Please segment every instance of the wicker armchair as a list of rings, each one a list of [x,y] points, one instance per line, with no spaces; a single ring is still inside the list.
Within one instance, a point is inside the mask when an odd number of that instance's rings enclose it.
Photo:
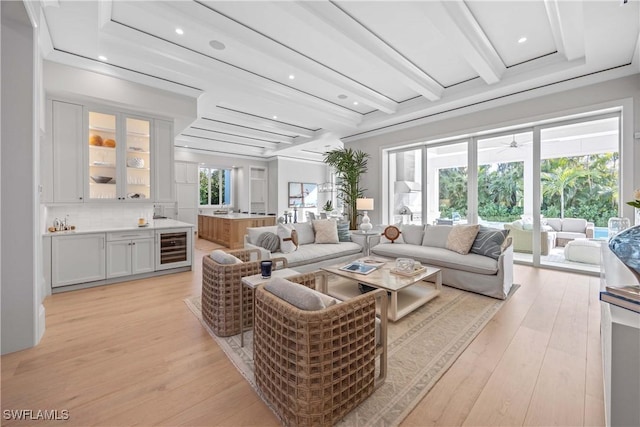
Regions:
[[[260,286],[256,289],[255,300],[254,350],[255,380],[263,395],[271,404],[286,426],[332,426],[373,393],[376,388],[383,383],[386,376],[387,356],[387,293],[379,289],[318,311],[303,311],[289,304]],[[307,273],[287,279],[315,289],[315,285],[324,273]],[[376,344],[376,303],[377,299],[381,310],[380,323],[380,337]],[[377,356],[379,359],[379,376],[375,376]]]
[[[244,262],[237,264],[220,264],[208,256],[203,256],[202,281],[202,316],[205,322],[217,336],[224,337],[239,334],[241,330],[240,315],[240,304],[246,304],[245,307],[251,307],[253,303],[254,293],[253,289],[241,286],[241,278],[260,273],[260,251],[256,249],[244,250],[227,251]],[[244,327],[252,326],[253,321],[253,311],[246,309],[244,313]],[[282,258],[273,258],[274,270],[279,262],[286,268],[286,260]]]

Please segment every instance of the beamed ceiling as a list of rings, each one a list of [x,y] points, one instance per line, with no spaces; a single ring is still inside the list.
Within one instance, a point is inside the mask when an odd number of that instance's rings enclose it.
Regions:
[[[640,0],[575,1],[569,0],[499,1],[230,1],[65,1],[47,0],[42,2],[51,44],[45,59],[196,97],[198,117],[177,136],[176,145],[209,151],[260,157],[283,156],[320,159],[327,149],[352,140],[409,125],[473,105],[482,105],[517,94],[531,94],[541,87],[547,90],[615,78],[639,72]]]

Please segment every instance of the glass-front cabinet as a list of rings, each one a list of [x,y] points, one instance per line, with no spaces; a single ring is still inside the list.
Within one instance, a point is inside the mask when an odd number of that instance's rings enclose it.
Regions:
[[[88,111],[88,164],[89,171],[88,178],[89,200],[96,200],[105,199],[112,200],[151,200],[151,132],[152,124],[151,120],[117,113],[112,113]]]

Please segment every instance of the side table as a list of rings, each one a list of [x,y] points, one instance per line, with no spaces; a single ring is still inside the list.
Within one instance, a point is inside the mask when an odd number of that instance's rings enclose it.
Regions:
[[[266,283],[273,277],[279,277],[284,278],[300,274],[298,271],[290,268],[283,268],[285,269],[273,270],[272,273],[271,278],[263,278],[261,274],[257,274],[241,278],[241,284],[240,295],[242,295],[242,287],[245,286],[255,289],[259,285]],[[245,331],[243,322],[244,316],[244,303],[240,305],[240,310],[241,328],[240,337],[241,347],[244,347],[244,331]],[[253,311],[253,304],[251,308]]]
[[[365,256],[369,256],[370,254],[370,238],[373,236],[380,236],[381,234],[380,232],[376,231],[370,231],[355,230],[351,231],[352,236],[353,235],[360,236],[364,236],[364,246],[363,255]]]

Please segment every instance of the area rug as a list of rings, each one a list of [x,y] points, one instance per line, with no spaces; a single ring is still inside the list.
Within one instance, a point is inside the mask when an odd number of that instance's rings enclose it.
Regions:
[[[385,383],[369,398],[346,416],[338,425],[345,426],[396,426],[407,416],[485,326],[505,302],[500,300],[444,286],[440,295],[419,309],[395,323],[388,322],[388,373]],[[256,391],[260,395],[255,383],[252,353],[253,344],[251,331],[245,332],[245,346],[240,348],[240,335],[223,338],[215,336],[202,320],[200,296],[185,299],[186,304],[224,351],[236,367]],[[513,285],[510,296],[516,291],[519,285]]]

